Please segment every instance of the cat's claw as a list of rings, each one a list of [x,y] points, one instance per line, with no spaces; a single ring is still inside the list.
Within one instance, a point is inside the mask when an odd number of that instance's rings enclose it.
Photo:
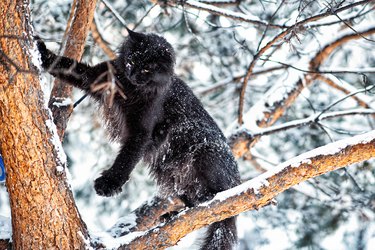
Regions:
[[[119,193],[122,191],[122,185],[120,184],[115,180],[107,175],[103,174],[103,175],[95,180],[94,185],[95,190],[98,195],[103,196],[109,197]]]

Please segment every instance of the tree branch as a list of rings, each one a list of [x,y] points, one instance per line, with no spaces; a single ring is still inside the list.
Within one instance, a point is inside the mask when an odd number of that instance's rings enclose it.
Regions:
[[[240,96],[239,106],[238,113],[238,123],[241,124],[243,123],[243,119],[244,99],[248,82],[252,74],[256,63],[265,52],[272,47],[275,43],[280,41],[285,38],[289,34],[294,32],[297,30],[303,29],[303,26],[311,22],[316,21],[325,17],[336,14],[343,11],[354,7],[360,5],[366,4],[372,1],[370,0],[361,1],[351,4],[349,4],[343,7],[339,8],[333,12],[332,10],[328,10],[321,14],[310,17],[298,22],[292,26],[289,27],[284,31],[280,33],[276,36],[255,54],[252,61],[249,66],[245,77],[242,86]],[[320,58],[316,58],[312,63],[316,63],[320,64],[319,59]],[[325,58],[324,53],[320,55]],[[337,46],[332,45],[335,49]],[[328,54],[331,51],[327,50]],[[315,67],[310,69],[316,69]],[[360,33],[364,36],[365,34]]]
[[[96,0],[93,1],[89,0],[74,0],[73,2],[67,27],[64,35],[62,47],[63,55],[76,60],[80,60],[84,50],[85,41],[92,21],[96,4]],[[72,91],[73,87],[61,81],[56,79],[52,90],[49,102],[49,107],[53,114],[54,122],[58,130],[58,132],[61,142],[63,139],[64,133],[70,116],[73,110],[73,104],[62,107],[53,104],[69,98],[72,99]]]
[[[330,86],[339,90],[346,94],[349,94],[353,92],[357,91],[357,89],[348,83],[341,79],[337,79],[336,77],[332,76],[318,75],[317,77],[316,75],[316,80],[319,80],[324,82]],[[370,108],[374,105],[371,105],[371,98],[368,96],[364,94],[360,93],[357,94],[352,96],[353,99],[357,101],[359,105],[365,108]]]
[[[371,132],[343,140],[331,143],[303,154],[279,165],[272,170],[265,173],[232,189],[219,193],[211,200],[191,209],[187,209],[183,211],[166,223],[143,233],[136,233],[137,236],[128,243],[119,246],[118,249],[146,249],[152,246],[157,249],[163,249],[167,247],[175,245],[182,237],[191,232],[217,221],[234,216],[245,211],[257,209],[269,204],[276,195],[297,184],[306,180],[351,164],[361,162],[375,157],[375,130]],[[131,235],[128,235],[122,239],[127,242]]]
[[[243,140],[251,141],[255,139],[253,138],[259,139],[259,137],[276,133],[282,131],[318,123],[321,121],[334,118],[346,116],[359,115],[375,115],[375,110],[371,109],[355,109],[351,110],[347,110],[327,113],[323,111],[313,115],[307,118],[288,122],[278,125],[265,128],[261,128],[257,131],[249,131],[245,129],[237,135],[243,137]]]
[[[214,4],[209,4],[192,0],[180,1],[176,0],[166,1],[155,0],[151,0],[151,2],[156,3],[162,5],[162,6],[166,4],[172,7],[175,7],[181,5],[184,7],[188,7],[194,9],[206,11],[214,15],[223,16],[235,20],[252,24],[259,26],[267,27],[272,28],[287,28],[288,26],[272,24],[258,20],[258,17],[247,14],[240,13],[225,9],[214,6]]]
[[[116,55],[114,51],[109,47],[107,43],[103,38],[98,28],[97,21],[97,20],[94,14],[93,20],[90,27],[91,33],[94,40],[104,52],[110,59],[115,59],[116,57]]]
[[[304,80],[300,79],[293,83],[289,83],[289,88],[285,90],[286,94],[280,95],[279,89],[285,89],[286,82],[279,82],[280,86],[276,85],[267,92],[264,98],[258,102],[249,110],[245,116],[246,121],[243,127],[251,131],[255,129],[256,130],[260,127],[267,127],[271,125],[283,115],[285,111],[294,101],[299,95],[303,89],[311,84],[316,80],[317,74],[314,73],[310,74],[304,74]],[[349,34],[341,37],[323,47],[310,61],[309,71],[318,71],[319,66],[322,64],[335,49],[349,41],[361,38],[358,34]],[[251,139],[251,145],[248,140],[243,140],[243,137],[239,136],[243,131],[241,127],[231,135],[232,149],[233,152],[236,157],[242,157],[257,141],[256,137]],[[359,33],[362,35],[367,36],[375,33],[375,26]],[[258,118],[258,120],[252,119],[254,117]]]
[[[177,197],[170,197],[166,200],[156,196],[150,201],[146,202],[135,210],[129,215],[119,219],[117,223],[110,229],[108,230],[113,237],[117,238],[128,234],[132,232],[140,231],[144,231],[157,225],[161,223],[162,217],[170,212],[175,212],[179,211],[184,208],[185,208],[185,204]]]

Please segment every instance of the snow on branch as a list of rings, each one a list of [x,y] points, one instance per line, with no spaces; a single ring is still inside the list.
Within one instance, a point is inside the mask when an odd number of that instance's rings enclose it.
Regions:
[[[288,35],[293,34],[298,30],[302,29],[303,27],[312,22],[319,20],[328,16],[335,15],[340,12],[350,9],[356,6],[366,4],[372,1],[370,0],[366,0],[353,3],[334,10],[329,9],[325,12],[305,19],[296,23],[288,28],[277,35],[263,47],[254,55],[253,59],[248,67],[246,75],[243,82],[240,95],[238,115],[238,123],[242,125],[244,118],[243,120],[244,99],[248,82],[253,72],[255,65],[262,55],[263,55],[278,42],[279,42],[286,38]],[[335,43],[332,43],[321,51],[325,53],[320,54],[321,57],[317,57],[311,62],[310,67],[311,70],[318,68],[313,66],[320,65],[321,61],[320,58],[323,60],[328,56],[326,55],[331,53],[330,49],[334,49],[337,47]],[[358,36],[362,37],[368,35],[360,32],[356,32],[351,36]],[[336,41],[339,43],[343,43],[346,41]],[[349,35],[348,40],[352,39]]]
[[[248,210],[258,209],[269,204],[275,196],[289,188],[301,182],[320,175],[346,166],[355,163],[361,162],[375,157],[375,130],[367,133],[350,138],[331,143],[300,155],[292,159],[277,166],[273,169],[264,173],[257,177],[229,190],[219,193],[211,200],[193,208],[187,209],[183,211],[169,221],[147,231],[140,233],[133,234],[134,238],[129,241],[131,235],[116,239],[117,244],[123,243],[118,249],[147,249],[151,246],[157,249],[163,249],[167,247],[175,245],[180,239],[189,233],[212,223],[218,221],[231,217]]]
[[[202,2],[192,0],[188,0],[184,1],[173,0],[166,3],[171,6],[177,6],[182,4],[183,7],[187,7],[199,10],[203,10],[215,15],[222,16],[235,20],[243,22],[250,23],[255,25],[262,26],[270,28],[285,28],[288,26],[267,23],[262,21],[257,17],[250,14],[245,14],[213,6],[218,4],[216,3],[209,4]],[[160,4],[164,4],[164,1],[159,1],[155,0],[151,2]]]
[[[272,134],[277,132],[309,125],[316,123],[319,123],[324,120],[340,117],[346,116],[359,115],[375,115],[375,109],[352,109],[350,110],[339,111],[331,112],[327,113],[323,111],[316,114],[311,115],[310,117],[293,121],[287,122],[282,124],[269,127],[265,128],[260,128],[255,131],[249,131],[245,129],[242,130],[242,133],[238,133],[243,137],[248,140],[252,140],[259,137]]]
[[[62,50],[64,56],[74,59],[79,60],[81,59],[84,49],[86,39],[93,17],[96,5],[96,1],[79,1],[72,5],[68,22],[63,39]],[[73,87],[68,85],[62,81],[55,79],[49,102],[49,108],[51,109],[53,116],[53,120],[56,126],[61,142],[63,139],[67,123],[73,110],[73,105],[59,106],[53,104],[60,101],[58,100],[72,98],[72,91]]]
[[[346,94],[349,94],[354,92],[358,90],[356,88],[342,79],[338,79],[338,78],[332,75],[318,75],[316,79],[322,81],[326,83],[330,86],[339,90]],[[357,101],[359,105],[365,108],[375,108],[375,104],[373,102],[372,98],[371,98],[367,95],[363,93],[359,93],[357,94],[352,96],[353,99]]]
[[[242,127],[233,132],[233,128],[237,125],[233,124],[228,130],[231,135],[232,151],[236,157],[240,157],[246,153],[258,140],[252,140],[250,145],[248,139],[244,139],[243,134],[243,130],[244,128],[251,131],[257,130],[261,127],[267,127],[273,124],[283,115],[285,111],[296,99],[304,88],[308,86],[318,79],[319,73],[308,73],[303,75],[298,79],[294,79],[297,77],[289,76],[287,80],[278,82],[265,94],[263,99],[254,104],[250,109],[243,117],[244,122]],[[366,30],[344,35],[332,42],[324,46],[309,62],[310,71],[316,71],[319,67],[332,53],[335,49],[352,40],[359,39],[363,36],[367,36],[375,33],[375,26],[367,29]],[[250,73],[249,78],[251,75],[252,69],[250,69]],[[283,93],[279,92],[284,89]]]

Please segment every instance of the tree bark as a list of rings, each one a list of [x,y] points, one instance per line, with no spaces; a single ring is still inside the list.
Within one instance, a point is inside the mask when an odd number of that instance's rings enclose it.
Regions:
[[[72,193],[66,179],[64,157],[61,157],[62,151],[52,119],[46,106],[36,70],[31,61],[33,56],[31,37],[29,1],[0,1],[0,29],[7,34],[0,39],[1,58],[0,62],[0,114],[1,118],[0,127],[0,147],[7,171],[6,186],[9,193],[12,218],[13,238],[13,249],[83,249],[88,235],[85,225],[82,221],[74,202]]]
[[[151,245],[155,249],[162,249],[177,244],[180,239],[189,233],[212,223],[218,221],[228,218],[248,210],[258,209],[271,203],[278,194],[295,185],[309,179],[346,166],[355,163],[370,159],[375,157],[375,130],[371,132],[351,138],[332,143],[303,154],[288,161],[261,175],[238,186],[217,194],[212,200],[204,203],[195,207],[184,211],[167,223],[161,225],[152,229],[133,239],[130,243],[121,246],[117,249],[149,249]]]
[[[81,58],[84,51],[85,42],[92,22],[96,5],[96,0],[74,0],[73,2],[67,27],[64,35],[62,47],[63,55],[64,56],[80,61]],[[73,87],[57,79],[56,79],[51,93],[51,97],[49,103],[49,108],[52,110],[54,121],[57,127],[60,140],[62,141],[69,118],[73,110],[73,103],[64,106],[58,105],[53,105],[56,103],[62,102],[68,99],[72,100],[72,93]]]

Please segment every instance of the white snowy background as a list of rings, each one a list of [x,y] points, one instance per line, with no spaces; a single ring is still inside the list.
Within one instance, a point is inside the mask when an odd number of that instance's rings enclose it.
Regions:
[[[114,51],[126,36],[125,28],[104,3],[110,4],[122,17],[130,28],[144,32],[152,32],[163,35],[175,48],[177,57],[176,74],[189,84],[227,136],[234,132],[237,116],[239,93],[242,82],[237,79],[244,75],[255,53],[282,30],[260,26],[224,17],[213,16],[207,12],[186,7],[162,8],[146,0],[136,1],[110,0],[98,2],[95,16],[100,32]],[[238,224],[240,242],[239,249],[373,249],[375,245],[375,173],[374,160],[329,173],[296,186],[277,197],[278,205],[265,207],[259,210],[240,214]],[[105,198],[96,195],[93,186],[93,181],[103,169],[110,167],[116,155],[117,145],[109,143],[106,132],[102,128],[101,119],[96,106],[86,98],[75,110],[69,123],[64,144],[69,170],[72,176],[71,183],[81,215],[91,231],[96,234],[109,228],[121,217],[126,215],[155,194],[158,190],[142,163],[134,171],[122,194],[115,197]],[[244,126],[254,133],[265,132],[253,124],[266,108],[285,94],[299,78],[303,78],[309,62],[319,50],[342,35],[364,30],[375,26],[374,3],[358,6],[309,24],[305,29],[295,30],[295,34],[278,43],[256,65],[254,72],[285,65],[290,66],[251,78],[246,92]],[[323,120],[318,124],[312,122],[308,125],[281,131],[263,137],[252,150],[254,161],[238,160],[243,181],[249,180],[261,174],[261,170],[271,169],[280,163],[307,151],[329,143],[373,130],[375,125],[372,115],[352,115]],[[347,43],[335,51],[321,67],[327,71],[349,71],[353,73],[335,73],[325,75],[352,92],[375,84],[375,36],[370,36]],[[340,3],[344,6],[357,1],[260,1],[242,1],[239,6],[226,7],[218,6],[251,19],[288,26],[304,19],[324,12]],[[46,41],[49,48],[58,52],[68,17],[72,1],[31,0],[32,15],[35,31]],[[302,92],[296,101],[278,122],[277,126],[313,117],[346,94],[321,82],[317,81]],[[4,184],[0,184],[0,238],[8,237],[11,231],[9,202]],[[83,61],[93,64],[109,59],[89,35]],[[328,112],[344,112],[354,109],[362,109],[353,98],[347,98],[331,108]],[[197,247],[193,240],[202,233],[193,233],[172,249],[193,249]],[[374,90],[369,90],[357,95],[369,105],[367,111],[374,112]],[[52,78],[44,73],[45,88],[51,88]],[[78,89],[74,94],[74,102],[83,95]],[[339,20],[349,20],[346,25]],[[197,0],[188,3],[199,4]],[[360,16],[354,19],[347,18]]]

